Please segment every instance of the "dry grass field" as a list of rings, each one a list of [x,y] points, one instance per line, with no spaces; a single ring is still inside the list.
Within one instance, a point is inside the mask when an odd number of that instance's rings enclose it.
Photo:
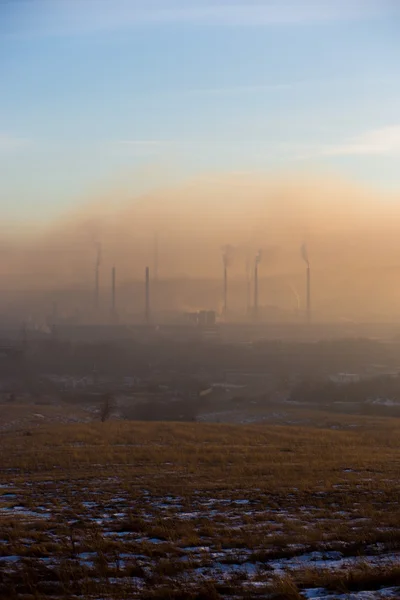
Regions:
[[[273,599],[400,598],[400,450],[399,445],[400,421],[393,419],[352,418],[352,427],[345,429],[345,417],[338,419],[342,427],[333,430],[321,413],[314,419],[318,426],[241,425],[109,422],[65,425],[44,424],[32,429],[1,433],[0,524],[0,597],[6,599],[165,599],[268,598]]]

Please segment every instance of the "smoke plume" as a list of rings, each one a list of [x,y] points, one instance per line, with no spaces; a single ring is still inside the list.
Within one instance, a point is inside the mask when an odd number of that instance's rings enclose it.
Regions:
[[[302,258],[309,268],[310,265],[307,246],[304,242],[301,247],[301,254]]]
[[[383,318],[400,314],[400,237],[397,232],[400,221],[400,205],[398,198],[362,188],[351,183],[331,177],[319,177],[290,174],[280,178],[235,174],[201,178],[138,197],[132,196],[126,191],[118,196],[111,190],[98,200],[91,199],[78,211],[25,235],[3,235],[0,241],[0,283],[3,289],[4,306],[12,303],[12,292],[58,290],[94,290],[93,247],[97,252],[96,260],[100,267],[102,286],[109,283],[112,264],[118,268],[118,286],[143,278],[144,266],[154,264],[154,231],[159,233],[160,280],[207,280],[216,283],[208,285],[213,292],[207,292],[205,284],[187,291],[184,299],[176,292],[176,307],[201,306],[212,308],[221,289],[221,248],[224,263],[230,268],[230,304],[244,302],[249,256],[263,258],[262,281],[260,278],[260,303],[293,306],[293,289],[302,289],[303,275],[298,253],[306,233],[313,250],[313,290],[315,310],[327,317],[366,318],[377,315]],[[309,264],[307,249],[304,245],[301,251],[303,260]]]

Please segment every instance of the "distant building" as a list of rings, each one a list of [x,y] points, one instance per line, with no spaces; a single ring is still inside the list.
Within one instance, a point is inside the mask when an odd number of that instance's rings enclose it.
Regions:
[[[202,310],[200,311],[186,314],[190,322],[199,327],[205,329],[210,328],[214,328],[216,324],[216,311],[210,311]]]

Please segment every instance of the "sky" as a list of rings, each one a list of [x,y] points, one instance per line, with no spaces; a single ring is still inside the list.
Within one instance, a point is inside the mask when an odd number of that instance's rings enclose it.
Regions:
[[[172,0],[0,0],[0,202],[3,220],[43,221],[61,215],[104,187],[128,180],[136,191],[160,181],[216,172],[269,172],[299,170],[338,173],[365,186],[394,191],[400,190],[400,81],[398,66],[400,55],[400,4],[399,0]]]

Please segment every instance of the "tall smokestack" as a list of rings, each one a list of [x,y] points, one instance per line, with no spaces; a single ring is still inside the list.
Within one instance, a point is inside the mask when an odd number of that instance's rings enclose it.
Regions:
[[[95,287],[94,302],[96,311],[99,307],[99,266],[100,265],[96,264],[95,271]]]
[[[301,255],[307,267],[306,270],[306,317],[307,323],[311,323],[311,281],[310,264],[307,247],[304,242],[301,248]]]
[[[225,320],[227,319],[228,311],[228,268],[232,262],[234,252],[234,248],[230,245],[227,245],[222,248],[223,270],[224,268],[223,281],[223,315]]]
[[[116,269],[113,265],[112,272],[112,314],[115,315],[116,311]]]
[[[145,274],[145,319],[147,324],[149,324],[150,320],[150,272],[149,267],[146,267]]]

